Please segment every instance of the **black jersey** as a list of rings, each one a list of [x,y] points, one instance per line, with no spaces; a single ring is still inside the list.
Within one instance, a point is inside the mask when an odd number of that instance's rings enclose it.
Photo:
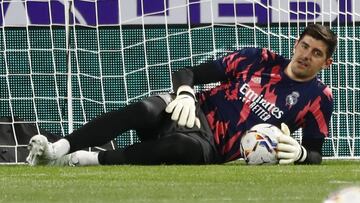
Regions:
[[[320,140],[328,136],[330,119],[333,109],[333,100],[330,88],[323,84],[317,77],[307,82],[298,82],[291,79],[284,73],[284,70],[291,61],[266,49],[247,48],[235,52],[217,60],[215,65],[220,72],[224,74],[221,78],[227,77],[227,81],[222,81],[220,85],[206,91],[201,92],[197,95],[201,107],[207,118],[214,135],[215,144],[224,161],[230,161],[240,158],[240,139],[244,132],[245,132],[253,126],[260,123],[270,123],[279,127],[282,122],[286,123],[292,132],[302,127],[303,137],[309,140]]]

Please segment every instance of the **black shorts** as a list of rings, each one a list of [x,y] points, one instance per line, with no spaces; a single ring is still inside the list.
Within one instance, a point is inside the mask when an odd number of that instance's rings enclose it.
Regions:
[[[161,130],[160,136],[164,136],[176,133],[180,133],[189,136],[199,142],[202,148],[203,155],[205,164],[213,164],[220,163],[220,158],[216,149],[214,141],[214,137],[207,120],[205,115],[198,104],[196,110],[196,114],[200,120],[201,126],[199,129],[196,125],[192,128],[180,126],[176,122],[171,120],[171,114],[169,114],[169,119],[167,119],[163,126]],[[165,103],[168,104],[173,100],[174,96],[169,94],[159,94],[158,97],[162,98]]]

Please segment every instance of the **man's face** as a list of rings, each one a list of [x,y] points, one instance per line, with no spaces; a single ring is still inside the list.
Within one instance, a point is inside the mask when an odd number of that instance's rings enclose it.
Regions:
[[[306,81],[310,80],[316,76],[322,69],[329,67],[332,62],[332,59],[327,57],[326,53],[327,49],[327,45],[323,41],[319,40],[307,35],[306,35],[299,41],[297,40],[294,46],[294,54],[290,63],[285,71],[288,76],[294,80],[299,81]]]

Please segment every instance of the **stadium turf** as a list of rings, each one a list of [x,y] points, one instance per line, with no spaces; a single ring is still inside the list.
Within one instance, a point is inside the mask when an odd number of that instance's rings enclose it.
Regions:
[[[314,166],[299,165],[283,166],[247,166],[241,161],[220,165],[192,166],[109,166],[83,167],[31,167],[24,165],[0,165],[0,203],[21,202],[88,202],[175,202],[257,202],[270,203],[289,202],[293,203],[298,202],[322,202],[327,195],[337,189],[354,185],[360,185],[360,161],[341,161],[325,160],[322,165]]]

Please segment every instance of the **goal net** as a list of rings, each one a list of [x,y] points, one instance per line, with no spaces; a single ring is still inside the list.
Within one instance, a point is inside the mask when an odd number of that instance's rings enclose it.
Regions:
[[[150,95],[171,90],[171,72],[183,67],[195,65],[210,59],[215,59],[233,50],[248,46],[265,47],[290,58],[294,42],[307,23],[317,23],[329,25],[339,36],[338,46],[332,67],[322,72],[320,78],[332,88],[335,104],[330,130],[330,136],[326,139],[323,149],[323,154],[326,158],[339,159],[360,158],[360,133],[356,127],[360,120],[360,54],[360,3],[355,0],[131,0],[13,0],[0,2],[0,117],[10,117],[11,122],[0,122],[0,127],[4,125],[14,125],[21,122],[30,123],[41,129],[63,136],[102,113],[117,109]],[[130,130],[116,139],[118,147],[123,147],[138,141],[136,133]],[[26,144],[17,142],[14,135],[14,145],[0,144],[0,152],[15,151],[15,155],[22,148],[26,148]],[[16,156],[12,160],[4,160],[0,158],[0,162],[20,163],[24,161]],[[197,90],[207,89],[210,85],[197,86]],[[296,132],[296,137],[300,140],[300,133]],[[25,121],[15,121],[18,117]]]

